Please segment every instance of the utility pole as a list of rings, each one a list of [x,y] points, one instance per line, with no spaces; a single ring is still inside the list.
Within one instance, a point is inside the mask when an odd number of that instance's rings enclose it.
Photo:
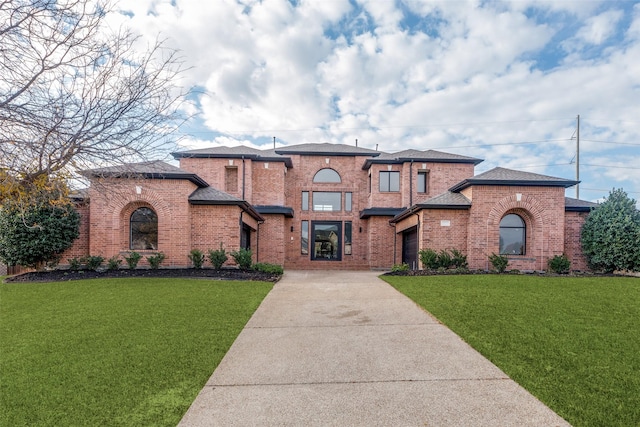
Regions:
[[[579,155],[580,153],[580,116],[578,113],[577,118],[576,143],[577,144],[576,153],[576,181],[580,181],[580,169],[579,171],[580,159]],[[579,199],[579,184],[580,183],[576,184],[576,199]]]

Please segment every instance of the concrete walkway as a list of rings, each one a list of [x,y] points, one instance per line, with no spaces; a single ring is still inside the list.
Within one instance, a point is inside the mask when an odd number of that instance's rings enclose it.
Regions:
[[[431,316],[371,272],[307,272],[287,271],[257,310],[181,421],[180,426],[525,426],[564,426],[568,424]]]

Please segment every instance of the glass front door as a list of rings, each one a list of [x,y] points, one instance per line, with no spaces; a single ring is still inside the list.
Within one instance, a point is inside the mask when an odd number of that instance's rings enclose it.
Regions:
[[[342,223],[330,221],[314,221],[311,225],[311,235],[312,239],[311,246],[312,251],[311,256],[311,260],[325,260],[340,261],[342,256]]]

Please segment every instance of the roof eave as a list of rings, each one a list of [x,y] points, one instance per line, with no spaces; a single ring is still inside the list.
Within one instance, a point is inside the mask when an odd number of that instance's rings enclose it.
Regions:
[[[580,181],[563,180],[553,181],[539,181],[517,180],[483,180],[467,179],[449,188],[449,192],[458,192],[469,187],[474,186],[522,186],[545,187],[561,187],[568,188],[577,185]]]

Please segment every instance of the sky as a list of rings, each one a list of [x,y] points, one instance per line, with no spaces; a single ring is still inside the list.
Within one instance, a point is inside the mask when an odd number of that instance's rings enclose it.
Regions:
[[[331,0],[121,0],[111,25],[124,25],[142,35],[142,40],[166,39],[167,46],[178,50],[187,70],[177,84],[191,92],[185,111],[191,118],[176,135],[181,150],[226,145],[243,145],[259,148],[278,146],[315,142],[349,144],[389,152],[432,149],[485,159],[475,168],[478,174],[498,166],[575,180],[579,128],[579,198],[597,202],[613,188],[623,188],[633,199],[640,200],[640,3],[632,1],[553,1],[535,0],[501,1]],[[576,190],[571,187],[565,195],[575,198]]]

